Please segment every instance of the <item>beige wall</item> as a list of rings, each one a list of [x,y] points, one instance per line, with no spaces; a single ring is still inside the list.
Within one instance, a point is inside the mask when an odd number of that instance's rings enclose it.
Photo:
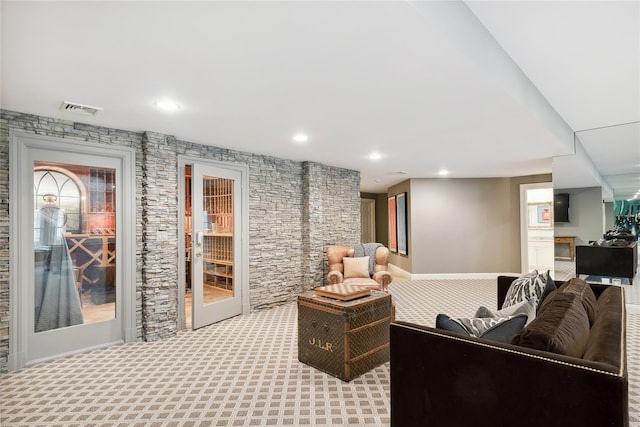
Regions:
[[[412,254],[414,253],[413,246],[414,239],[412,233],[412,205],[411,186],[412,180],[408,180],[389,188],[388,192],[388,196],[393,196],[405,192],[407,193],[407,229],[408,227],[407,235],[408,255],[403,255],[396,253],[391,253],[390,259],[390,263],[408,272],[412,272]],[[385,208],[387,208],[387,204],[385,204]],[[388,215],[387,217],[387,225],[388,223]]]
[[[413,274],[520,272],[520,183],[551,182],[551,174],[542,175],[507,178],[456,179],[412,179],[389,188],[389,196],[407,191],[408,195],[408,256],[392,254],[391,263]]]
[[[601,187],[588,187],[584,188],[564,189],[554,189],[555,193],[569,193],[569,223],[555,223],[554,228],[554,234],[557,236],[576,236],[575,245],[586,245],[590,241],[594,241],[602,238],[605,230],[604,207],[602,197],[602,191]]]

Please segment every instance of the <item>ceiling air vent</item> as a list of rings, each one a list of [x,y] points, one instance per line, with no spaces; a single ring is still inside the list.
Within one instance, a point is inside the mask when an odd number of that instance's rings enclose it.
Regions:
[[[103,110],[103,108],[81,104],[67,101],[63,101],[60,107],[61,110],[72,112],[81,113],[86,115],[95,116],[99,112]]]

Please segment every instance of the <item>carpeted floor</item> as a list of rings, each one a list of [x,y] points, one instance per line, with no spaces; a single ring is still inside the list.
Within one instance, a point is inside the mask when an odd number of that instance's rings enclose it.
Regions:
[[[389,363],[347,383],[297,362],[297,312],[295,303],[277,308],[231,319],[196,331],[186,331],[173,338],[158,342],[122,345],[42,364],[0,377],[0,426],[167,426],[388,426],[390,413],[389,400]],[[390,287],[396,306],[397,319],[432,325],[438,313],[443,312],[453,316],[470,316],[480,304],[495,308],[495,280],[432,280],[395,282]],[[630,416],[631,426],[640,426],[640,315],[629,314],[628,319],[628,350]]]

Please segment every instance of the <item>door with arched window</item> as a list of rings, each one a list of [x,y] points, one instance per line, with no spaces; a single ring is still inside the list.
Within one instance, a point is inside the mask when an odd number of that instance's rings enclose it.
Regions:
[[[132,192],[135,168],[132,150],[88,144],[78,144],[59,139],[24,134],[12,136],[11,154],[12,174],[11,200],[21,200],[12,212],[11,223],[13,234],[21,237],[12,248],[12,258],[17,268],[12,271],[12,322],[20,331],[10,343],[10,369],[17,369],[29,364],[84,350],[134,339],[135,317],[135,275],[132,260],[135,256],[134,196]]]
[[[93,323],[114,319],[116,314],[115,304],[117,291],[114,274],[117,267],[117,256],[115,248],[116,230],[114,213],[116,206],[115,168],[43,161],[34,161],[34,172],[34,270],[36,275],[35,288],[35,328],[37,332],[79,324]]]

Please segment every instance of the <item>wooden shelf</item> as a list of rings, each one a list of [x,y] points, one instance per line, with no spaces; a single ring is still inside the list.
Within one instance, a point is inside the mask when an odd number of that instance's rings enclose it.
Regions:
[[[205,257],[204,260],[205,263],[217,264],[224,265],[228,265],[232,266],[233,265],[233,261],[229,260],[225,260],[215,259]]]
[[[210,230],[204,232],[202,249],[204,266],[204,284],[228,291],[233,292],[233,199],[233,180],[222,178],[205,178],[202,188],[203,208],[205,216],[204,220],[209,226]],[[190,178],[188,177],[187,188],[191,188]]]

